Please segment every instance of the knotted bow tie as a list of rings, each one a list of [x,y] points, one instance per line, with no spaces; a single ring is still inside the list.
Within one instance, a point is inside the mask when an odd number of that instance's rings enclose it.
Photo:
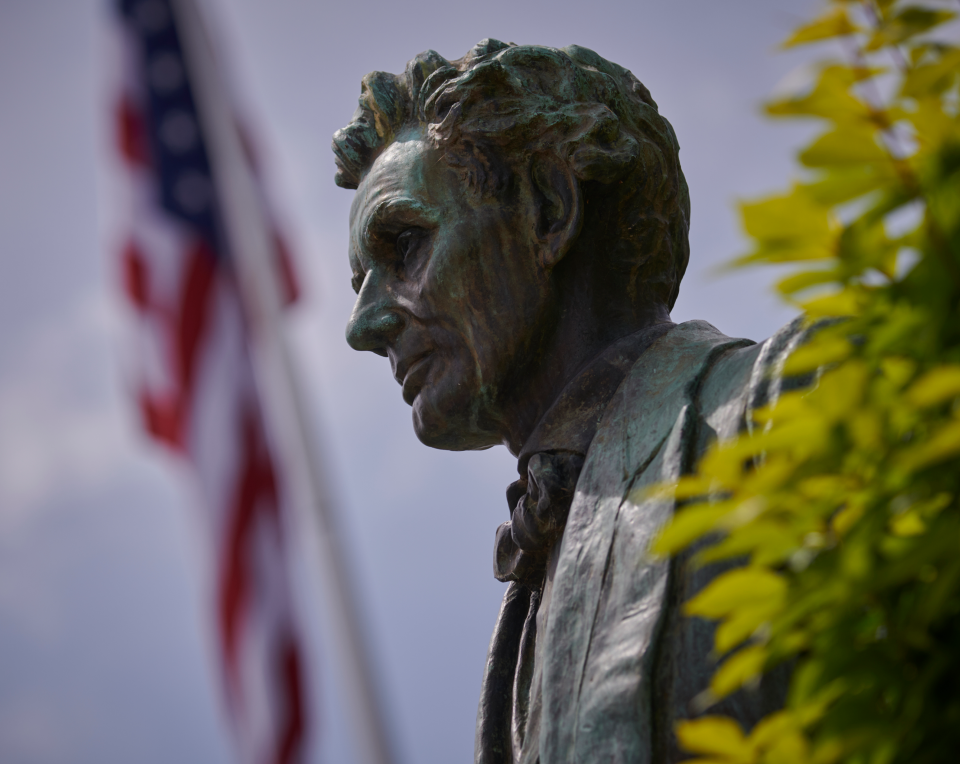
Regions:
[[[578,452],[538,452],[529,459],[526,476],[511,484],[507,491],[507,498],[511,511],[511,520],[503,524],[497,529],[495,546],[494,573],[497,579],[504,582],[517,580],[534,587],[541,582],[552,545],[562,534],[584,459]]]

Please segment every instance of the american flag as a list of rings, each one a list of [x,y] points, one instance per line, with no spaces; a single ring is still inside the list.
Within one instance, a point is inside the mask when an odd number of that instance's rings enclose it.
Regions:
[[[115,101],[115,133],[127,209],[126,234],[120,257],[124,290],[136,319],[139,342],[135,387],[144,426],[151,436],[180,454],[195,475],[209,548],[216,643],[226,705],[241,760],[253,764],[285,764],[302,760],[307,729],[304,653],[297,628],[288,567],[290,495],[258,394],[250,337],[258,320],[241,290],[224,209],[224,188],[218,187],[216,165],[182,21],[183,0],[115,0],[113,14],[122,63]],[[296,296],[292,271],[280,238],[272,235],[272,263],[290,301]],[[253,165],[249,145],[245,160]]]

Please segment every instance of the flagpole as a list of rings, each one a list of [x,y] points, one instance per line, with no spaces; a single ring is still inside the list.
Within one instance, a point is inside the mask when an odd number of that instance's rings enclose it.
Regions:
[[[342,662],[342,676],[350,708],[357,749],[363,764],[397,764],[391,748],[361,625],[349,572],[342,555],[343,545],[334,508],[327,491],[318,445],[309,430],[306,408],[282,326],[283,294],[269,225],[253,172],[243,147],[226,81],[220,71],[202,13],[195,0],[172,0],[178,30],[190,73],[216,185],[222,202],[224,226],[245,312],[254,341],[255,372],[264,400],[268,422],[285,471],[295,482],[294,498],[299,507],[310,507],[317,534],[321,581],[325,586]]]

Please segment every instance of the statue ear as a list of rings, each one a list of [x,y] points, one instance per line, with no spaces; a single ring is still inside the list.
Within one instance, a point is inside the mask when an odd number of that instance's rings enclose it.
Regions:
[[[583,200],[579,182],[571,165],[550,151],[536,154],[530,168],[536,208],[536,235],[542,245],[540,260],[543,267],[550,269],[562,259],[579,234],[582,224]]]

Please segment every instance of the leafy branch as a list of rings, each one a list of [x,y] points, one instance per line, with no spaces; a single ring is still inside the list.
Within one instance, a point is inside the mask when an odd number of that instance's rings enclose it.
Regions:
[[[810,90],[766,104],[770,117],[820,120],[827,128],[798,154],[803,174],[787,192],[741,205],[742,223],[755,248],[736,262],[741,265],[795,263],[798,269],[776,285],[783,297],[804,310],[810,323],[832,319],[788,360],[784,375],[817,373],[815,387],[783,395],[755,415],[757,427],[708,451],[695,474],[662,488],[687,503],[655,544],[657,553],[672,554],[706,538],[699,562],[747,558],[748,564],[719,576],[685,606],[687,614],[717,620],[715,652],[725,658],[712,678],[707,704],[756,681],[760,674],[786,659],[796,662],[787,706],[746,733],[732,720],[712,715],[679,724],[677,738],[702,764],[938,762],[952,760],[960,743],[960,201],[960,49],[946,38],[956,14],[945,3],[886,0],[829,0],[824,13],[796,30],[783,46],[827,43],[845,52],[841,58],[824,58]]]

